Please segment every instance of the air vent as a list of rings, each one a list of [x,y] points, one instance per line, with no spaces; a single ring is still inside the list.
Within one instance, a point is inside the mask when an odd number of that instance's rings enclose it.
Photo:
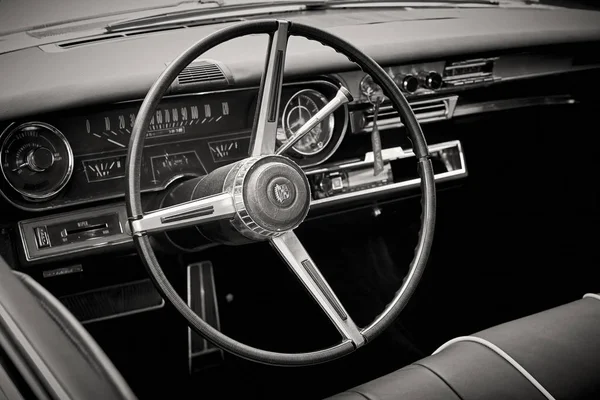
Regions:
[[[417,119],[421,123],[449,119],[453,116],[458,98],[458,96],[451,96],[445,98],[421,101],[411,102],[411,107]],[[379,111],[377,124],[379,129],[387,129],[402,126],[400,118],[394,108],[390,105],[383,105]],[[361,131],[368,132],[372,131],[373,121],[373,111],[370,109],[364,113],[364,127]]]
[[[86,38],[60,43],[57,46],[63,49],[67,49],[80,46],[85,45],[91,44],[104,41],[108,41],[119,38],[122,38],[126,35],[120,34],[111,34],[113,35],[108,35],[89,37]]]
[[[213,81],[226,81],[225,75],[219,67],[215,64],[203,61],[201,62],[193,63],[187,67],[179,74],[178,79],[179,85],[183,85]]]
[[[215,60],[197,60],[185,68],[171,86],[170,93],[178,93],[208,90],[212,90],[225,88],[233,84],[233,79],[228,69],[222,64]]]
[[[83,38],[60,42],[56,46],[62,49],[68,49],[85,45],[125,38],[162,32],[185,28],[185,26],[166,26],[168,27],[153,28],[134,30],[122,33],[103,34],[99,35],[85,37]]]

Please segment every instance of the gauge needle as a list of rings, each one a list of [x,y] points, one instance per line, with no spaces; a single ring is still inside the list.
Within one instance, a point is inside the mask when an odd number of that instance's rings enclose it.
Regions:
[[[18,170],[22,169],[22,168],[27,166],[28,165],[27,161],[26,163],[24,163],[18,166],[14,169],[13,168],[12,172],[16,172]]]
[[[126,146],[120,143],[109,138],[108,137],[107,141],[112,143],[120,147],[125,148]]]

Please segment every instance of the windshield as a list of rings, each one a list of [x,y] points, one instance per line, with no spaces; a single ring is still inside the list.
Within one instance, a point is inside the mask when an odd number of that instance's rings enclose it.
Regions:
[[[225,6],[249,4],[263,4],[279,5],[289,3],[320,4],[335,3],[341,0],[283,0],[271,1],[247,0],[110,0],[0,0],[0,36],[22,31],[45,28],[61,24],[78,23],[91,19],[101,19],[96,26],[89,26],[99,28],[111,22],[132,18],[148,17],[158,14],[184,12],[188,10],[211,9]],[[493,4],[511,3],[511,0],[448,0],[444,1],[428,0],[415,1],[401,0],[395,3],[425,4],[430,3],[438,4],[447,3],[484,3]],[[598,0],[529,0],[528,3],[543,3],[557,5],[575,5],[586,4],[597,6]],[[512,0],[513,3],[518,2],[524,3],[526,0]],[[376,0],[361,0],[367,2]]]

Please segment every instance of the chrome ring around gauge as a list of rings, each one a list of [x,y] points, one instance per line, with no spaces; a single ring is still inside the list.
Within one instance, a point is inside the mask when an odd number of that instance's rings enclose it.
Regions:
[[[27,199],[32,200],[45,200],[55,195],[68,183],[73,171],[74,161],[72,149],[63,134],[53,126],[42,122],[27,122],[5,131],[0,152],[0,164],[4,178],[13,189]]]
[[[321,93],[312,89],[305,89],[299,91],[293,95],[287,103],[284,109],[280,127],[278,128],[277,139],[281,144],[285,143],[295,132],[324,106],[328,103],[328,99]],[[304,156],[311,156],[316,154],[323,150],[330,142],[333,135],[335,118],[332,113],[292,147],[293,151]]]

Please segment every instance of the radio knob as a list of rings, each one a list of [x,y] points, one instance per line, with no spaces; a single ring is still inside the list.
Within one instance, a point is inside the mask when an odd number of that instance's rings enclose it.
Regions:
[[[419,79],[422,85],[429,89],[436,90],[441,88],[443,81],[442,76],[438,73],[434,71],[428,72],[421,72],[419,75]]]
[[[409,74],[397,76],[395,80],[400,89],[408,93],[414,93],[418,88],[419,82],[417,78],[412,75]]]

